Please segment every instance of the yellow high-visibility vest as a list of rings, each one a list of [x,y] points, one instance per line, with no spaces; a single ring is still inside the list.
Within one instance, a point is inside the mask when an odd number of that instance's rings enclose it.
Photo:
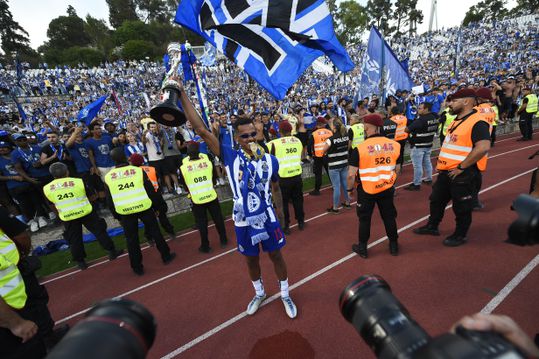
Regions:
[[[18,250],[14,242],[0,228],[0,296],[11,308],[20,309],[25,306],[27,298],[24,282],[17,266],[20,257]]]
[[[180,169],[190,193],[191,199],[195,204],[202,204],[210,202],[217,198],[217,194],[213,186],[212,176],[213,172],[213,167],[210,160],[206,158],[201,157],[198,159],[184,161]]]
[[[275,151],[275,156],[278,160],[279,164],[279,169],[278,173],[281,178],[289,178],[302,174],[301,157],[303,147],[300,140],[293,136],[286,136],[274,140],[270,142],[274,147]]]
[[[43,187],[44,193],[48,200],[54,204],[58,211],[59,216],[62,221],[68,221],[77,219],[86,216],[92,212],[92,207],[86,195],[83,179],[66,177],[54,180]]]
[[[356,123],[349,128],[351,128],[353,133],[353,137],[351,147],[353,149],[357,148],[357,146],[361,143],[365,141],[364,125],[360,123]]]
[[[148,196],[144,187],[143,172],[141,168],[133,166],[125,166],[112,169],[105,176],[105,182],[109,188],[116,212],[121,215],[127,215],[142,212],[151,208],[152,204],[151,200]]]

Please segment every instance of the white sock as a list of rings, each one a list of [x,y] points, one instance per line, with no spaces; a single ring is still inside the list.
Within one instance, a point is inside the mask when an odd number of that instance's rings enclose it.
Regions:
[[[288,279],[283,280],[285,281],[279,281],[279,284],[281,293],[281,297],[284,298],[289,297],[289,290]]]
[[[259,280],[253,281],[252,282],[257,296],[261,297],[265,295],[265,292],[262,279],[260,278]]]

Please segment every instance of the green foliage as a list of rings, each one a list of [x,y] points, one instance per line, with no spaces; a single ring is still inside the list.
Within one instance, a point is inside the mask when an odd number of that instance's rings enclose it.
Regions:
[[[33,52],[29,45],[29,35],[24,28],[23,28],[14,20],[11,12],[10,12],[7,0],[0,0],[0,38],[1,48],[6,55],[6,57],[11,57],[13,52],[29,54]]]
[[[117,28],[121,26],[124,21],[130,21],[138,19],[135,6],[133,0],[106,0],[109,7],[109,22],[113,28]]]
[[[366,8],[367,9],[367,13],[371,20],[376,26],[380,31],[385,38],[391,35],[396,28],[390,24],[390,20],[393,19],[393,15],[392,4],[391,0],[368,0]]]
[[[360,43],[362,32],[367,29],[368,23],[368,18],[366,9],[357,2],[353,0],[348,0],[340,3],[335,16],[336,23],[335,28],[337,36],[342,44],[348,45]]]
[[[520,16],[532,14],[537,11],[538,8],[539,10],[539,0],[517,0],[517,6],[512,9],[508,11],[508,15],[516,17],[516,16]]]
[[[123,59],[132,60],[139,60],[144,59],[148,57],[152,59],[159,57],[159,54],[157,53],[155,45],[152,42],[144,40],[128,40],[123,46],[121,54]]]
[[[508,14],[508,10],[505,8],[506,0],[485,0],[480,2],[475,5],[470,7],[463,20],[463,25],[466,26],[473,22],[476,22],[482,20],[487,21],[500,20]]]
[[[131,21],[126,21],[119,27],[115,30],[113,38],[116,45],[121,45],[125,43],[130,40],[138,40],[153,41],[154,37],[151,31],[149,26],[143,22],[139,20],[135,20]]]
[[[96,48],[104,54],[108,56],[114,47],[114,43],[112,39],[112,32],[107,26],[104,20],[99,19],[95,18],[88,14],[85,20],[85,31],[90,39],[90,43],[92,47]]]
[[[73,66],[83,62],[89,66],[96,66],[103,62],[105,58],[104,54],[98,50],[92,48],[78,47],[71,47],[63,51],[62,56],[62,62]]]
[[[165,22],[171,20],[172,14],[169,10],[167,3],[162,0],[133,0],[136,6],[139,14],[144,22],[154,21]]]
[[[48,44],[49,47],[60,49],[66,49],[75,46],[85,46],[90,44],[90,38],[85,30],[85,21],[77,15],[71,5],[68,9],[68,16],[60,16],[52,20],[49,24],[47,35],[49,39]]]

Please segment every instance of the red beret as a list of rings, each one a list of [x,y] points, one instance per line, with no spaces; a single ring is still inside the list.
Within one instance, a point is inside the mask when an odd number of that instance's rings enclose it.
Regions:
[[[327,121],[325,117],[321,116],[320,116],[318,117],[317,118],[317,124],[327,124]]]
[[[135,166],[140,166],[144,163],[144,159],[143,156],[137,153],[133,153],[128,159],[131,164]]]
[[[364,124],[370,124],[378,127],[382,127],[383,125],[383,120],[381,116],[377,114],[370,114],[363,117]]]
[[[476,96],[476,92],[472,89],[464,88],[460,90],[459,90],[452,94],[448,96],[448,99],[451,100],[459,99],[464,98],[475,98]]]
[[[285,120],[279,123],[279,130],[283,132],[291,132],[292,130],[292,125],[288,122],[290,121]]]
[[[277,136],[277,134],[274,128],[275,127],[270,127],[269,132],[272,136]]]
[[[493,100],[490,89],[485,87],[483,87],[476,90],[476,97],[484,99],[491,101],[493,101]]]

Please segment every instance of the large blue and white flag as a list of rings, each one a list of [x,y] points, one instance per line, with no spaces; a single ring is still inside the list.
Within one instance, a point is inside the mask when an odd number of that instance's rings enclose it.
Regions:
[[[97,115],[106,100],[110,95],[108,95],[110,94],[104,95],[95,101],[85,107],[81,110],[77,116],[78,121],[84,121],[86,125],[89,125],[91,122]]]
[[[369,97],[374,94],[381,96],[385,96],[393,94],[399,89],[411,90],[413,83],[407,72],[389,46],[383,39],[379,31],[373,26],[370,32],[367,51],[365,55],[360,79],[359,90],[359,98]]]
[[[277,99],[283,99],[287,91],[315,59],[323,55],[328,56],[340,71],[351,71],[354,65],[346,51],[336,38],[331,15],[324,0],[182,0],[178,7],[175,18],[175,22],[199,34],[234,62]]]

